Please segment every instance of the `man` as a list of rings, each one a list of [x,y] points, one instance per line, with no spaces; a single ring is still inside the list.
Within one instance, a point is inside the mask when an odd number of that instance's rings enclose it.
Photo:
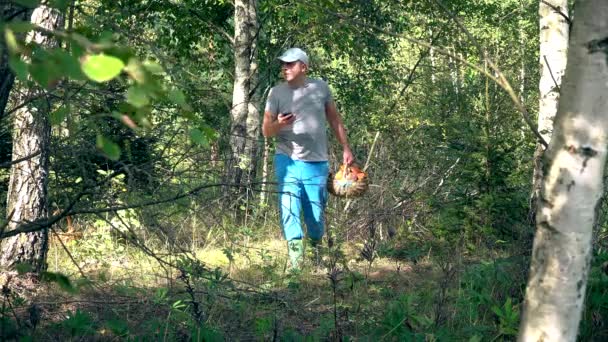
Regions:
[[[276,151],[274,162],[276,179],[278,183],[281,224],[285,238],[288,243],[288,250],[292,268],[298,269],[302,258],[304,248],[303,243],[304,234],[300,220],[300,212],[303,210],[309,240],[312,246],[318,246],[324,233],[324,214],[327,198],[326,185],[329,171],[328,162],[328,142],[325,123],[328,122],[343,147],[343,163],[350,165],[354,158],[348,143],[346,132],[327,83],[321,80],[308,78],[309,59],[306,53],[298,48],[290,48],[279,59],[282,64],[282,71],[285,81],[271,89],[266,104],[262,130],[265,137],[277,136]]]

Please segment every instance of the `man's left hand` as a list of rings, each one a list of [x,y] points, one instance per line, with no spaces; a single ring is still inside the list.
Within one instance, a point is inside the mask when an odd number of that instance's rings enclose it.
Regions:
[[[354,157],[352,152],[348,146],[346,146],[345,148],[344,146],[343,157],[343,162],[346,166],[350,166],[354,161]]]

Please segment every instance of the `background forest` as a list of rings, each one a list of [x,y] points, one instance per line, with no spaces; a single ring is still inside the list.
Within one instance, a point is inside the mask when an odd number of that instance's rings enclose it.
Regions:
[[[306,340],[483,341],[516,339],[534,238],[533,173],[538,155],[535,131],[540,102],[539,0],[410,1],[268,0],[15,0],[0,2],[2,32],[0,77],[0,144],[0,226],[3,239],[0,265],[19,272],[2,272],[1,339],[65,340]],[[341,113],[358,163],[366,168],[372,183],[366,195],[355,199],[331,198],[327,210],[328,233],[324,242],[322,267],[306,266],[301,274],[290,274],[278,217],[272,169],[273,141],[262,138],[259,128],[267,91],[281,79],[276,57],[289,47],[303,47],[311,57],[311,76],[328,80]],[[602,203],[594,237],[594,252],[579,335],[580,340],[608,340],[608,279],[602,266],[607,261],[605,207]],[[17,164],[14,150],[40,161],[32,190],[15,193],[10,169]],[[22,202],[39,205],[32,217],[22,216],[17,225],[9,225],[22,195]],[[330,167],[335,170],[341,161],[340,145],[332,141]],[[34,249],[29,258],[14,255],[16,242]],[[509,82],[511,94],[497,81],[503,77]],[[575,7],[569,6],[560,14],[572,17]],[[30,233],[9,237],[16,228]],[[18,143],[22,131],[34,134]],[[34,8],[44,15],[34,22]]]

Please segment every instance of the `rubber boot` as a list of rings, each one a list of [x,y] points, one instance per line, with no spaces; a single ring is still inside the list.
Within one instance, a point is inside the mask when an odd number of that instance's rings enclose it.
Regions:
[[[303,243],[301,239],[297,240],[292,240],[288,241],[288,253],[291,264],[292,269],[296,270],[300,269],[300,263],[301,265],[304,249]]]

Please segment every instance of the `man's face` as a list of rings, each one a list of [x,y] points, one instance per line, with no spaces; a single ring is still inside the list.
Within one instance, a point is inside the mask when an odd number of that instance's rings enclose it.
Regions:
[[[286,81],[291,81],[305,74],[307,66],[299,60],[294,62],[282,62],[282,67],[281,67],[283,75]]]

